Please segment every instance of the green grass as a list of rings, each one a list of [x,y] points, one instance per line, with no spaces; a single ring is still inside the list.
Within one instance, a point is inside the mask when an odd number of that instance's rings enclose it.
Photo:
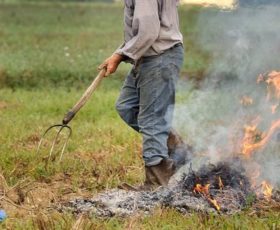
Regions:
[[[39,155],[36,155],[36,149],[40,135],[49,125],[60,123],[64,114],[76,101],[81,95],[89,82],[95,77],[98,64],[114,50],[122,42],[122,8],[117,4],[40,3],[19,3],[15,1],[11,4],[0,4],[0,151],[1,155],[0,174],[4,176],[9,190],[13,191],[30,181],[37,183],[33,191],[47,187],[43,192],[50,192],[58,201],[69,198],[66,192],[71,189],[73,196],[85,195],[90,196],[105,189],[116,187],[120,182],[139,183],[144,180],[143,165],[141,157],[141,137],[123,123],[115,111],[114,104],[119,92],[124,76],[130,65],[122,65],[117,74],[104,80],[89,102],[71,123],[74,133],[61,163],[53,162],[46,166],[47,146],[43,148]],[[152,216],[136,216],[124,219],[120,218],[102,219],[84,217],[80,229],[280,229],[279,212],[271,210],[252,214],[250,209],[232,216],[214,216],[196,213],[185,216],[174,210],[158,208]],[[4,204],[1,199],[0,208],[5,208],[9,216],[7,220],[0,224],[0,228],[9,229],[70,229],[78,221],[74,215],[54,213],[39,207],[30,212],[10,204]],[[200,79],[209,61],[209,55],[201,50],[196,41],[197,29],[195,25],[198,17],[199,8],[182,7],[180,11],[181,27],[184,35],[186,55],[182,76],[187,75]],[[183,92],[177,99],[187,98],[190,92]],[[48,193],[39,192],[39,196],[49,199]],[[1,188],[6,184],[1,177]]]
[[[70,4],[70,6],[62,4],[2,4],[0,8],[0,28],[1,40],[4,41],[0,46],[0,65],[2,82],[7,85],[12,87],[21,86],[33,86],[44,85],[48,82],[64,85],[70,85],[74,86],[88,81],[92,78],[92,74],[102,60],[117,48],[120,43],[122,38],[121,20],[122,11],[120,7],[113,5],[107,9],[107,5],[99,4],[95,6],[87,4]]]
[[[42,131],[52,124],[60,123],[64,114],[81,95],[83,90],[66,90],[63,88],[27,91],[23,89],[19,89],[15,91],[8,89],[2,89],[0,92],[1,103],[5,106],[0,110],[1,118],[0,124],[1,130],[0,142],[5,144],[0,146],[0,151],[4,153],[0,166],[5,177],[10,184],[14,184],[28,175],[40,181],[59,173],[66,173],[71,174],[74,178],[86,173],[91,176],[93,169],[97,174],[102,168],[102,180],[99,182],[105,187],[110,187],[114,186],[125,178],[118,178],[118,172],[115,179],[112,175],[111,181],[106,177],[113,171],[117,172],[125,167],[129,171],[130,165],[139,165],[140,159],[138,152],[139,145],[135,146],[135,142],[139,142],[139,137],[129,130],[118,117],[114,109],[114,102],[117,96],[119,90],[120,82],[112,80],[108,78],[95,94],[92,100],[79,114],[75,120],[71,124],[74,132],[68,147],[69,152],[59,168],[55,165],[45,172],[42,158],[46,156],[46,151],[47,147],[42,149],[42,156],[36,156],[35,151],[37,140]],[[99,156],[102,158],[98,163],[98,165],[93,164],[94,159]],[[76,158],[80,153],[84,158],[77,160]],[[133,177],[134,180],[139,180],[139,177]],[[129,173],[122,175],[130,177]],[[101,186],[97,182],[96,187]],[[110,163],[105,161],[110,159]],[[91,190],[96,188],[91,186]],[[12,170],[13,174],[9,175]],[[96,165],[96,169],[92,168]]]
[[[10,87],[25,86],[31,87],[44,86],[48,84],[67,86],[75,86],[87,83],[92,79],[92,74],[99,64],[117,48],[122,42],[123,37],[122,20],[122,7],[117,4],[102,4],[52,3],[30,4],[26,3],[18,4],[2,4],[0,6],[0,38],[2,42],[0,44],[0,85],[5,85]],[[187,74],[195,78],[200,78],[207,62],[207,55],[201,51],[199,47],[196,43],[196,29],[195,25],[198,14],[199,8],[191,8],[187,7],[180,10],[181,26],[185,39],[186,60],[183,70],[184,75]],[[127,71],[129,66],[123,64],[116,76],[123,76]]]

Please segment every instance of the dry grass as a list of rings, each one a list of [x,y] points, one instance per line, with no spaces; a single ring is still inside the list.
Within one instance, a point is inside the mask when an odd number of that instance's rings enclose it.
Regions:
[[[64,113],[62,103],[71,97],[75,98],[82,94],[82,90],[75,90],[68,92],[62,88],[53,90],[48,89],[35,91],[2,89],[0,95],[8,105],[15,104],[20,97],[20,106],[10,106],[0,111],[1,115],[0,125],[2,126],[0,140],[5,145],[0,145],[0,150],[4,155],[0,163],[1,175],[1,196],[0,205],[7,211],[9,218],[0,226],[7,229],[123,229],[222,229],[266,229],[279,227],[279,206],[272,205],[267,203],[253,208],[249,208],[240,214],[236,214],[232,216],[208,216],[203,214],[195,213],[185,216],[172,209],[157,209],[152,216],[146,216],[140,215],[127,218],[96,219],[95,217],[77,216],[67,213],[59,213],[51,208],[53,204],[66,201],[75,197],[90,197],[97,193],[106,189],[113,188],[122,182],[139,183],[143,180],[143,167],[141,157],[141,140],[139,136],[127,127],[123,123],[114,111],[114,101],[118,93],[117,90],[106,91],[107,85],[116,84],[106,80],[98,90],[91,100],[71,124],[75,134],[71,139],[66,153],[61,163],[55,161],[50,163],[49,167],[45,167],[44,152],[39,156],[35,154],[39,137],[43,130],[55,121],[59,120]],[[62,102],[56,102],[58,96]],[[102,96],[102,100],[96,100]],[[29,103],[32,97],[32,104]],[[46,106],[48,112],[46,116]]]
[[[0,186],[1,194],[0,207],[6,210],[8,217],[0,226],[5,229],[151,229],[279,229],[279,212],[268,209],[263,213],[248,215],[252,210],[229,217],[221,216],[207,216],[197,213],[184,216],[174,210],[160,208],[151,216],[135,216],[125,219],[115,218],[105,219],[83,216],[77,217],[68,213],[58,213],[49,208],[54,203],[62,202],[77,196],[90,196],[106,189],[116,187],[121,181],[134,184],[143,181],[143,165],[141,157],[141,137],[124,125],[114,110],[114,104],[127,66],[122,66],[119,75],[105,80],[86,106],[71,123],[74,132],[65,155],[61,163],[53,161],[46,168],[45,160],[47,152],[36,155],[36,148],[40,135],[49,125],[59,122],[66,111],[79,98],[87,84],[96,73],[92,71],[110,52],[116,48],[122,39],[121,19],[122,11],[120,5],[88,4],[29,4],[15,3],[13,4],[0,4],[0,35],[6,43],[0,44],[0,151],[1,155],[0,168]],[[198,78],[202,76],[209,58],[207,54],[201,51],[197,44],[195,23],[200,9],[187,7],[180,10],[181,26],[187,42],[185,48],[188,50],[183,72]]]

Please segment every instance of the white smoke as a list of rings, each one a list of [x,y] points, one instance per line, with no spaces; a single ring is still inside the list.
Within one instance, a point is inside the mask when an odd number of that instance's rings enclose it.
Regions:
[[[195,148],[196,153],[203,155],[211,162],[227,159],[240,151],[240,142],[244,134],[243,127],[251,123],[259,114],[260,120],[259,129],[263,132],[268,130],[272,121],[280,119],[280,111],[272,115],[270,108],[271,104],[267,103],[266,93],[267,89],[265,83],[257,84],[257,78],[259,74],[269,72],[273,70],[280,70],[280,27],[279,18],[280,6],[267,6],[263,5],[256,8],[240,8],[230,12],[208,10],[201,13],[198,23],[199,33],[199,45],[211,54],[211,63],[207,71],[207,77],[198,90],[193,90],[187,100],[176,104],[174,123],[178,130],[186,136],[186,140]],[[252,167],[258,163],[261,167],[261,179],[266,179],[275,185],[280,183],[280,140],[276,132],[266,147],[255,152]],[[254,101],[253,106],[241,106],[240,101],[243,96],[251,97]],[[250,162],[246,165],[250,168]]]

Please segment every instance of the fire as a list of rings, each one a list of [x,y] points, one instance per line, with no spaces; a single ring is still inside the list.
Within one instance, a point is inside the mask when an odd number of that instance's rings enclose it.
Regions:
[[[252,167],[247,168],[246,172],[250,180],[251,186],[254,190],[257,186],[258,188],[259,182],[259,178],[261,175],[261,167],[258,163],[254,162],[250,162],[250,166]]]
[[[244,136],[242,142],[242,149],[241,151],[245,156],[250,157],[254,150],[257,148],[256,145],[261,138],[262,140],[262,134],[257,128],[257,124],[255,125],[249,126],[245,126],[244,129]]]
[[[219,175],[218,179],[219,181],[219,185],[220,189],[223,189],[224,187],[221,177]]]
[[[263,74],[260,74],[257,78],[257,82],[258,84],[266,80],[265,79],[265,78]]]
[[[216,200],[215,199],[211,199],[209,196],[208,200],[215,208],[217,211],[220,211],[220,207]]]
[[[249,159],[255,151],[266,146],[269,141],[273,135],[280,127],[280,119],[276,119],[272,121],[270,127],[265,131],[260,131],[258,126],[262,118],[258,117],[258,119],[251,122],[251,125],[246,125],[244,128],[244,135],[242,141],[241,148],[241,152]],[[280,93],[280,72],[274,71],[267,74],[263,74],[259,75],[257,79],[257,83],[265,82],[267,85],[267,102],[271,109],[271,114],[275,116],[279,105]],[[261,174],[260,165],[256,163],[254,167],[255,170],[247,172],[251,180],[252,187],[258,188],[257,195],[262,195],[265,199],[270,200],[272,195],[273,186],[266,181],[262,181],[261,186],[257,186]],[[251,101],[245,95],[240,102],[244,105],[248,105]]]
[[[204,186],[200,184],[196,184],[196,185],[193,190],[195,193],[204,193],[202,194],[208,195],[209,193],[209,188],[210,184],[207,184]]]
[[[280,128],[280,118],[279,120],[272,122],[271,126],[267,133],[263,133],[263,134],[259,131],[257,130],[256,126],[252,126],[252,127],[249,126],[245,127],[245,134],[243,140],[242,153],[247,156],[251,156],[252,153],[256,150],[265,146],[268,142],[276,130]]]
[[[263,181],[261,184],[262,191],[263,195],[266,200],[271,200],[272,194],[273,186],[266,181]]]
[[[274,105],[273,106],[272,104],[271,109],[272,114],[275,114],[278,107],[278,104]]]
[[[268,74],[266,82],[268,85],[268,97],[271,98],[272,98],[273,94],[278,100],[280,97],[280,72],[274,71],[272,71],[272,72]]]
[[[280,119],[272,122],[270,127],[267,132],[262,132],[257,129],[260,119],[258,117],[257,122],[253,120],[254,125],[248,125],[244,127],[244,136],[242,142],[242,149],[241,151],[245,156],[250,157],[252,153],[260,148],[264,147],[268,142],[274,133],[280,126]],[[270,99],[275,98],[280,100],[280,72],[274,71],[266,75],[260,75],[257,80],[258,83],[262,82],[266,82],[268,87],[267,98]],[[275,114],[278,107],[278,104],[273,103],[271,106],[271,114]],[[247,96],[244,96],[242,100],[242,104],[249,105],[247,104],[251,102]]]
[[[258,150],[265,147],[277,130],[280,129],[280,119],[278,118],[272,121],[271,123],[267,122],[267,116],[262,117],[254,114],[253,115],[254,99],[248,96],[244,96],[240,99],[240,103],[244,106],[251,106],[249,115],[245,117],[246,119],[250,118],[251,120],[244,127],[244,133],[242,139],[239,139],[236,145],[236,139],[233,137],[234,148],[238,148],[239,152],[246,157],[245,160],[249,167],[245,167],[246,171],[246,176],[249,177],[250,182],[248,184],[248,179],[244,180],[245,184],[241,179],[239,182],[240,186],[247,190],[247,185],[250,184],[255,191],[256,195],[260,195],[269,201],[272,196],[273,186],[266,181],[263,181],[260,187],[261,175],[261,164],[249,158]],[[268,99],[278,99],[274,100],[268,101],[268,105],[263,107],[268,109],[267,113],[272,113],[271,117],[275,118],[279,103],[280,95],[280,72],[273,71],[269,74],[258,76],[258,82],[266,82],[268,91],[267,96]],[[223,182],[221,176],[223,174],[215,174],[215,182],[210,191],[210,181],[214,181],[207,178],[207,183],[199,182],[192,187],[193,193],[198,194],[205,198],[209,203],[213,207],[217,210],[221,210],[221,206],[215,199],[215,193],[211,194],[213,190],[228,188],[227,179]],[[240,122],[237,122],[238,129],[240,126]],[[264,125],[271,125],[264,129]],[[235,126],[233,130],[235,131]]]
[[[253,99],[251,97],[247,96],[243,96],[240,100],[240,103],[245,106],[248,106],[253,104]]]
[[[219,211],[220,209],[220,207],[217,201],[211,197],[211,193],[210,195],[209,190],[210,184],[207,184],[204,186],[200,184],[196,184],[193,190],[194,193],[197,193],[202,195],[207,199],[210,204],[212,204],[215,209]]]
[[[278,100],[280,97],[280,72],[274,71],[273,71],[266,75],[266,76],[262,74],[257,78],[257,83],[264,82],[266,82],[268,86],[268,91],[267,98],[270,99],[273,97],[276,97]]]

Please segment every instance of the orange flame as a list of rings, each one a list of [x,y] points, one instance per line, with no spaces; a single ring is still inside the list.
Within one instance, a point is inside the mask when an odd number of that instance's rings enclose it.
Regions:
[[[279,127],[280,129],[280,119],[278,120],[272,123],[272,124],[270,128],[267,133],[263,134],[259,134],[261,133],[257,131],[256,126],[251,127],[249,126],[245,127],[245,135],[243,139],[242,153],[247,156],[249,156],[256,150],[260,148],[265,146],[268,142],[274,133]]]
[[[259,121],[260,123],[260,118],[257,118],[257,120],[253,121],[253,125],[247,126],[245,126],[244,131],[244,136],[242,142],[241,151],[245,156],[250,157],[253,152],[258,149],[265,146],[268,142],[276,130],[276,129],[280,128],[280,119],[276,121],[272,122],[271,126],[267,132],[265,133],[260,132],[257,128]],[[272,72],[266,75],[259,75],[257,82],[266,82],[268,85],[268,91],[267,95],[268,99],[275,97],[280,100],[280,72],[274,71],[272,71]],[[271,105],[271,110],[272,114],[276,113],[277,107],[278,109],[278,104],[273,103],[275,104]],[[242,97],[247,99],[247,96]]]
[[[196,185],[193,190],[194,193],[198,193],[203,195],[208,201],[209,202],[213,205],[215,209],[219,211],[220,210],[220,206],[219,206],[217,201],[214,199],[212,199],[210,194],[209,191],[210,184],[207,184],[204,186],[200,184],[196,184]]]
[[[204,186],[200,184],[196,184],[196,185],[193,190],[195,193],[202,193],[208,195],[209,193],[209,188],[210,184],[207,184]]]
[[[273,121],[270,126],[265,132],[261,132],[257,127],[260,122],[260,118],[259,118],[251,123],[251,125],[244,126],[244,136],[242,140],[241,151],[245,156],[249,158],[253,153],[255,151],[259,149],[264,147],[269,141],[275,132],[276,130],[280,128],[280,119]],[[267,98],[270,104],[272,114],[276,114],[279,104],[278,100],[280,99],[280,72],[273,71],[267,74],[263,74],[259,75],[257,79],[257,83],[264,82],[267,84]],[[257,195],[263,195],[264,199],[270,200],[272,195],[273,186],[266,181],[262,181],[260,188],[258,185],[259,191],[257,191]],[[261,170],[259,164],[255,163],[254,170],[250,171],[251,170],[247,171],[248,175],[250,178],[252,186],[256,188],[259,180]],[[246,96],[242,97],[246,99]],[[248,101],[248,99],[242,101]]]
[[[244,136],[242,142],[242,149],[241,151],[245,156],[250,157],[251,155],[255,149],[254,147],[257,142],[262,138],[262,134],[257,128],[257,124],[253,125],[244,127]]]
[[[258,76],[257,81],[257,83],[264,82],[266,82],[268,85],[268,90],[267,99],[271,99],[273,96],[277,98],[278,100],[280,97],[280,72],[274,71],[273,71],[266,75],[264,75],[262,74]]]
[[[258,180],[261,175],[261,167],[258,163],[254,162],[250,162],[250,167],[246,169],[247,174],[250,180],[251,186],[254,190],[259,184],[259,180]]]
[[[251,97],[247,96],[243,96],[240,100],[240,103],[245,106],[248,106],[253,104],[253,99]]]
[[[271,200],[273,188],[273,186],[266,181],[264,181],[261,183],[262,191],[263,195],[266,200]]]
[[[219,185],[220,189],[223,189],[224,187],[224,185],[220,176],[219,175],[218,181],[219,179]]]
[[[278,104],[274,105],[273,106],[272,104],[271,109],[272,114],[275,114],[278,107]]]
[[[212,198],[208,197],[208,201],[214,206],[217,211],[220,211],[221,208],[218,203],[215,199],[210,199]]]
[[[263,74],[260,74],[257,78],[257,82],[258,84],[266,80],[265,79],[265,78]]]
[[[268,85],[268,98],[270,98],[274,95],[278,100],[280,97],[280,72],[274,71],[272,71],[272,72],[268,74],[266,82]]]

